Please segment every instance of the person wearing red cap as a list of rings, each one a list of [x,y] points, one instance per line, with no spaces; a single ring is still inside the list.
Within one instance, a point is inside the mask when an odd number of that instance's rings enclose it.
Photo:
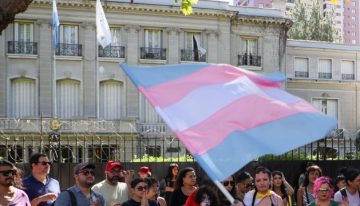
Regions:
[[[128,186],[125,182],[120,182],[124,177],[124,171],[122,166],[120,162],[112,160],[106,164],[105,173],[105,175],[106,179],[94,185],[92,189],[97,192],[103,195],[105,200],[106,206],[120,206],[121,204],[129,199],[129,193]],[[127,173],[125,178],[127,181],[130,177],[129,173]]]
[[[144,179],[151,176],[151,172],[149,168],[150,167],[144,166],[143,165],[140,169],[138,175],[139,173],[139,177]]]

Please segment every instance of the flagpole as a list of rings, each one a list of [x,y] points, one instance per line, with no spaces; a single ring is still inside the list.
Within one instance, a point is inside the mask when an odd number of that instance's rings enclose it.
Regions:
[[[57,72],[56,67],[56,49],[54,46],[53,53],[53,73],[52,77],[53,81],[52,90],[53,108],[53,117],[56,118],[57,116],[57,110],[56,93],[56,70]]]
[[[217,180],[213,182],[215,183],[215,184],[220,190],[229,201],[232,204],[234,204],[234,200],[235,201],[231,194],[230,194],[228,190],[226,190],[226,189],[220,181]]]

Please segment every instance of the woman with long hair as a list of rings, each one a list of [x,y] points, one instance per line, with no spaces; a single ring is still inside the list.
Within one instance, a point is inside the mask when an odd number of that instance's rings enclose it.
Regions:
[[[178,164],[174,163],[171,163],[168,168],[168,169],[167,173],[165,177],[162,181],[160,187],[161,187],[160,189],[162,194],[160,195],[163,196],[165,199],[167,204],[169,205],[170,203],[170,198],[174,190],[174,186],[178,175],[179,169],[179,168]]]
[[[196,185],[197,181],[197,179],[196,174],[194,169],[190,167],[185,168],[181,169],[175,183],[175,187],[173,192],[171,196],[170,204],[168,205],[173,206],[181,206],[185,204],[186,200],[191,193],[197,189]]]
[[[267,168],[263,167],[257,167],[255,170],[254,181],[255,179],[255,186],[254,190],[252,190],[245,194],[244,201],[245,205],[248,206],[283,206],[284,204],[280,196],[270,189],[271,185],[271,173]]]
[[[281,197],[283,201],[285,206],[292,206],[292,195],[294,194],[294,190],[290,184],[286,181],[284,174],[280,171],[273,171],[272,174],[272,190]]]
[[[302,187],[299,188],[297,192],[297,206],[307,206],[311,202],[315,200],[315,196],[313,193],[313,186],[316,179],[322,175],[322,171],[320,167],[316,165],[311,165],[313,166],[308,167],[305,174],[305,178]]]
[[[317,178],[314,183],[313,189],[313,193],[315,196],[315,200],[310,203],[309,206],[338,206],[339,204],[335,201],[330,198],[332,197],[334,190],[332,189],[334,189],[331,183],[329,178],[327,177],[322,176],[322,177]]]
[[[225,188],[231,195],[234,199],[235,197],[236,199],[237,193],[235,185],[235,177],[232,175],[225,180],[221,182]],[[217,197],[218,197],[221,206],[230,206],[231,204],[229,201],[217,186],[215,189]]]

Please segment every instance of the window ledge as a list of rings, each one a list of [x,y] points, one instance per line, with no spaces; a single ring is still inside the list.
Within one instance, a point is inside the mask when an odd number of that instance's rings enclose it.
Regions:
[[[55,59],[58,60],[67,60],[76,61],[80,61],[84,58],[81,56],[55,56]]]
[[[167,60],[162,60],[148,59],[139,59],[139,63],[146,64],[166,64],[167,62]]]
[[[8,58],[14,58],[29,59],[37,59],[38,57],[38,55],[30,54],[15,54],[9,53],[7,54]]]
[[[262,71],[263,70],[262,67],[252,66],[242,65],[238,65],[238,67],[243,69],[255,71]]]
[[[207,64],[207,62],[192,61],[191,61],[180,61],[180,64]]]
[[[99,57],[99,61],[106,62],[114,62],[123,63],[125,62],[125,58],[117,58],[103,57]]]

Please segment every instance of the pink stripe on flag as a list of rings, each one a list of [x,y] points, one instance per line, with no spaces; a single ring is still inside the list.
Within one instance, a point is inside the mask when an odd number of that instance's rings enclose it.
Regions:
[[[233,80],[237,78],[245,75],[251,80],[256,83],[258,87],[264,86],[265,87],[271,86],[272,87],[280,87],[282,83],[272,81],[264,78],[253,73],[249,71],[245,71],[239,70],[232,66],[226,65],[211,65],[193,73],[190,75],[149,88],[142,88],[141,90],[146,96],[150,96],[154,99],[156,99],[156,105],[162,108],[173,104],[177,102],[189,93],[201,87],[207,86],[212,84],[216,84],[225,83]]]
[[[270,105],[268,99],[258,96],[252,95],[239,99],[211,116],[203,122],[189,129],[176,133],[176,134],[186,146],[189,151],[193,154],[203,154],[223,141],[228,135],[234,131],[245,131],[267,123],[278,120],[285,117],[299,113],[310,112],[318,112],[313,106],[303,100],[289,105],[278,101],[273,101]],[[176,117],[172,117],[172,119],[176,119]]]

